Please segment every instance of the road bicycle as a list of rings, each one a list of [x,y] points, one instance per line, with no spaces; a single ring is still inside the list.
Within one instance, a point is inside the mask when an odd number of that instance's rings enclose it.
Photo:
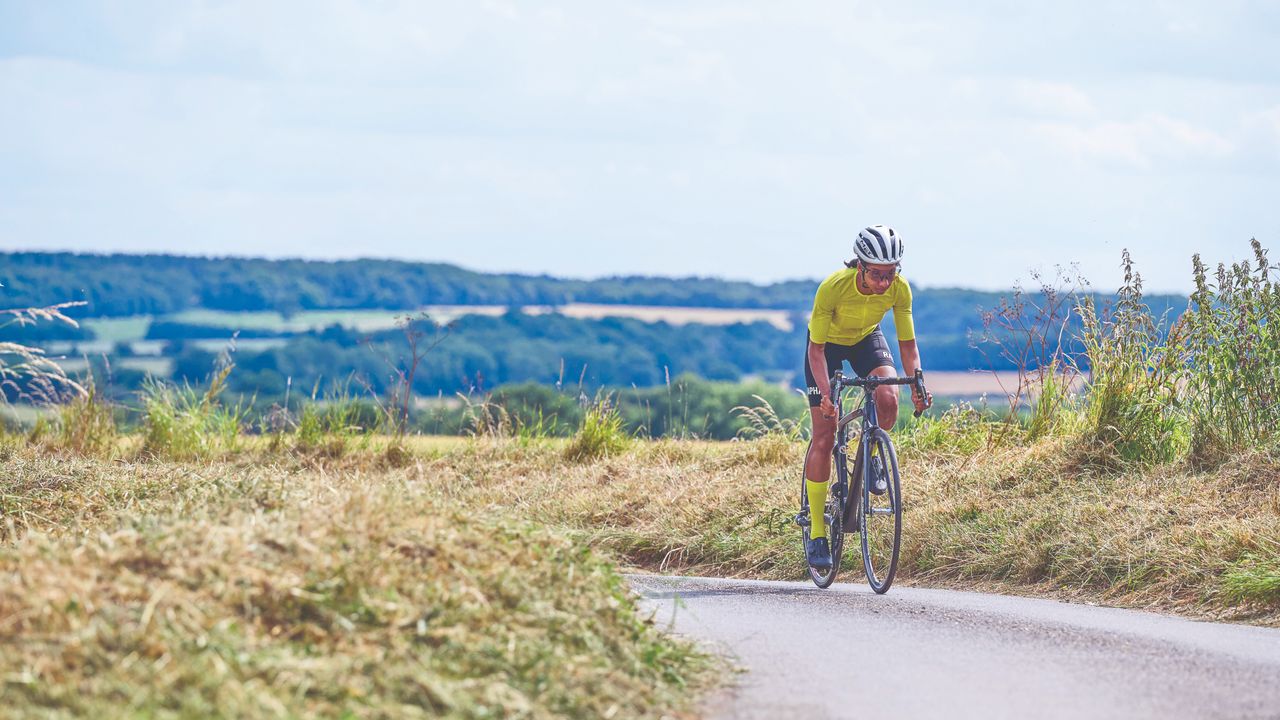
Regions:
[[[831,392],[838,421],[832,455],[833,467],[825,511],[833,566],[825,570],[809,567],[810,577],[819,588],[826,588],[833,583],[840,568],[845,533],[859,534],[864,569],[871,588],[878,594],[888,592],[896,573],[901,542],[902,504],[898,462],[890,437],[878,424],[874,392],[877,387],[909,385],[923,397],[928,397],[922,371],[917,370],[914,377],[846,377],[838,370],[832,380]],[[794,520],[802,527],[802,542],[806,545],[810,538],[809,504],[802,471],[800,512]],[[843,410],[845,389],[863,388],[862,407],[845,414]],[[862,419],[859,433],[852,439],[850,426],[858,418]],[[851,468],[848,450],[851,439],[857,444]],[[884,488],[880,493],[872,492],[877,480],[883,480]]]

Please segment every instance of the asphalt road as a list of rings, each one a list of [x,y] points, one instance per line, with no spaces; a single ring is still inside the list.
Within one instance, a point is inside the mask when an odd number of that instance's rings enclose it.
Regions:
[[[659,625],[710,644],[746,669],[734,687],[711,696],[704,709],[709,718],[983,718],[1280,718],[1280,630],[1194,621],[1143,612],[979,593],[895,587],[885,596],[875,596],[865,585],[839,584],[822,591],[808,583],[744,581],[635,575],[628,578]]]

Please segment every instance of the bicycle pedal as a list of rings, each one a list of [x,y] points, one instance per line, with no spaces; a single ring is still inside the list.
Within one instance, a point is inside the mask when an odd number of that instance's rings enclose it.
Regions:
[[[802,527],[810,527],[810,519],[806,513],[798,513],[793,519],[796,524]]]

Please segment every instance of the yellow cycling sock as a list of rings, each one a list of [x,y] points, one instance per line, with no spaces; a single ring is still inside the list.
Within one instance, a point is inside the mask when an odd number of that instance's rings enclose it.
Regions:
[[[827,497],[827,483],[805,479],[806,488],[810,512],[810,539],[826,538],[827,532],[824,510]]]

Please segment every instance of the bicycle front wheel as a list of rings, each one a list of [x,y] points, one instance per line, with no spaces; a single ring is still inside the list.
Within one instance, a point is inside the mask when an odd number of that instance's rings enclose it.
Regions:
[[[888,591],[896,573],[900,550],[902,519],[902,507],[899,471],[895,452],[888,434],[882,429],[876,428],[864,439],[862,471],[862,511],[859,518],[862,525],[861,545],[864,567],[869,584],[878,595]],[[884,492],[879,494],[871,492],[877,485],[877,480],[883,480]]]

